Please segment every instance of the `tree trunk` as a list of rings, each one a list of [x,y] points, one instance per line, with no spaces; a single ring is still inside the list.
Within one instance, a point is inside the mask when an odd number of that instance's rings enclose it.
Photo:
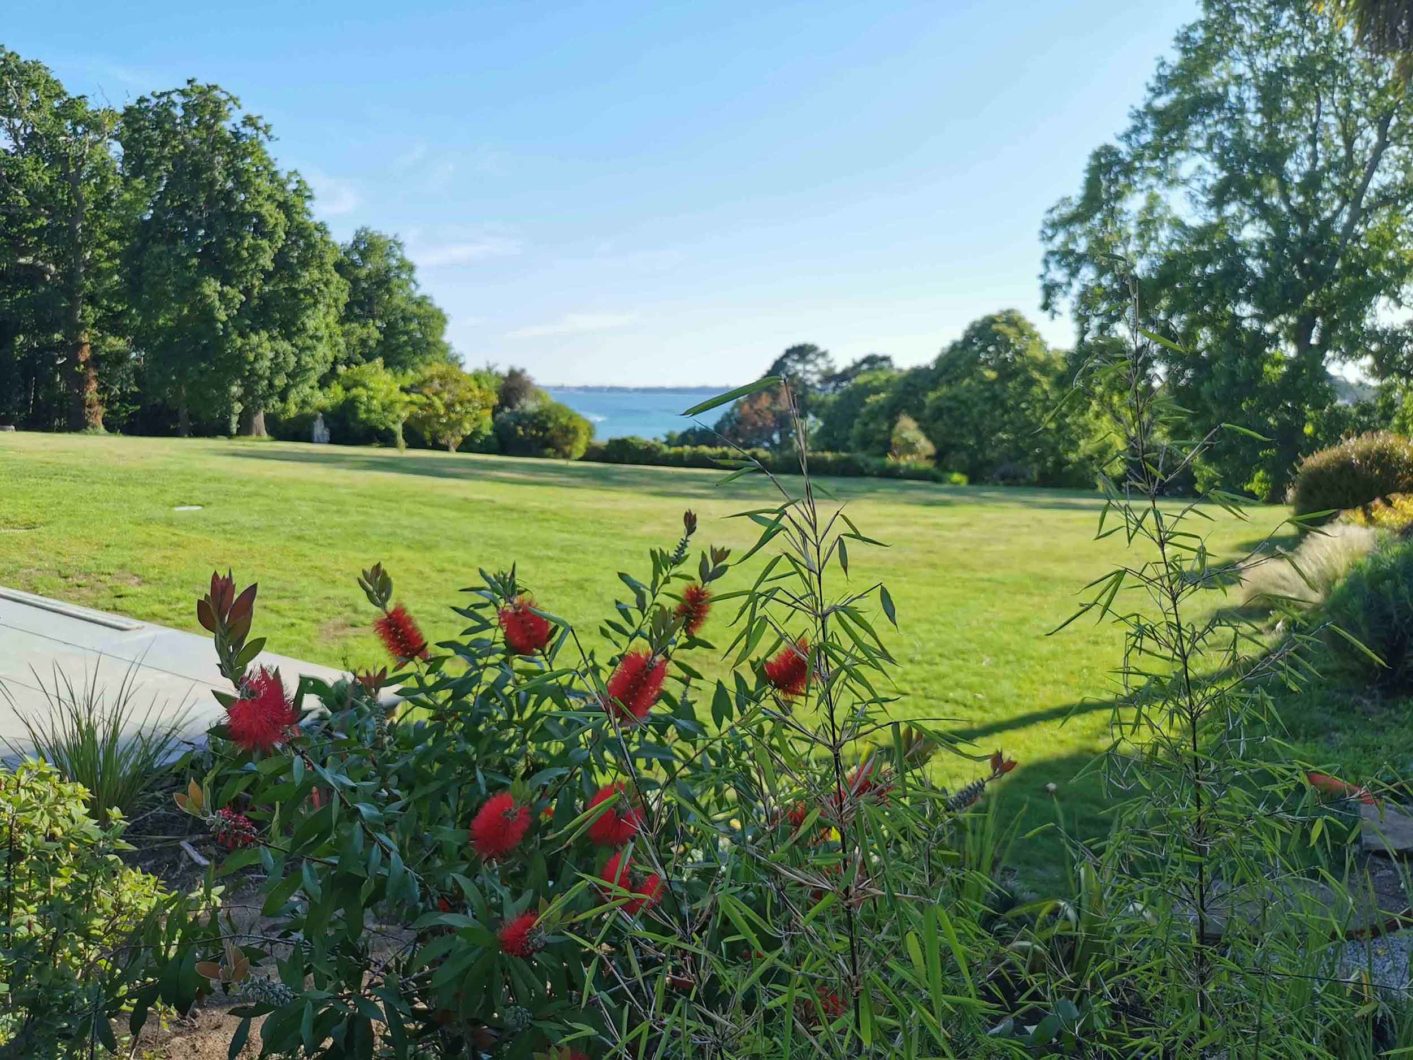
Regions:
[[[191,425],[190,412],[184,387],[178,398],[178,436],[185,438],[191,436]]]
[[[89,430],[101,432],[104,428],[104,409],[98,393],[97,373],[92,358],[91,346],[86,332],[80,330],[73,346],[69,424],[71,430]]]
[[[69,225],[68,269],[65,283],[68,299],[65,313],[64,342],[68,376],[69,406],[68,423],[71,430],[103,430],[103,409],[98,393],[98,382],[88,333],[83,320],[85,297],[86,272],[84,252],[84,231],[86,203],[80,167],[69,161],[66,175],[71,194]]]
[[[265,411],[261,408],[251,408],[247,407],[242,409],[240,418],[239,435],[250,437],[268,437],[265,422]]]
[[[20,426],[23,390],[20,368],[17,358],[18,327],[12,320],[0,319],[0,422]]]

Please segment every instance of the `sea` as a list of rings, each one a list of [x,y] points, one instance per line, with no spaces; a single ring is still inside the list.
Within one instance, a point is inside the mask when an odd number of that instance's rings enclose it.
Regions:
[[[661,439],[668,431],[680,431],[693,425],[694,421],[681,415],[684,410],[733,387],[649,388],[548,386],[544,388],[552,397],[588,418],[595,428],[595,438],[600,441],[627,436]],[[704,415],[703,423],[713,425],[723,410],[714,409]]]

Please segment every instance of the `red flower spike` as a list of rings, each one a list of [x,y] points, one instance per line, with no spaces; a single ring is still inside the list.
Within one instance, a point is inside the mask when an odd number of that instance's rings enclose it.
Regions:
[[[804,802],[795,802],[786,813],[785,820],[793,831],[798,831],[803,825],[808,815],[808,810]]]
[[[532,655],[544,648],[551,638],[552,630],[550,623],[532,610],[532,604],[523,594],[498,611],[498,620],[508,648],[515,654],[525,656]]]
[[[660,694],[667,669],[667,661],[647,651],[625,653],[607,684],[605,707],[624,724],[636,724],[646,716]]]
[[[511,956],[528,959],[544,947],[543,933],[538,928],[538,914],[534,912],[527,912],[502,926],[498,933],[498,938],[501,950]]]
[[[374,627],[389,653],[400,662],[427,658],[427,643],[416,623],[403,605],[398,604],[375,622]]]
[[[1322,794],[1336,797],[1355,798],[1367,805],[1376,805],[1377,801],[1367,789],[1332,776],[1317,772],[1308,772],[1306,777],[1311,786]]]
[[[809,647],[805,638],[800,638],[794,645],[786,647],[764,665],[764,676],[783,698],[792,698],[800,697],[806,692],[809,680]]]
[[[529,808],[517,804],[510,792],[501,792],[488,799],[475,816],[470,827],[470,843],[481,857],[489,860],[503,857],[516,849],[528,830],[531,822],[531,813]]]
[[[589,801],[587,808],[592,809],[610,801],[617,800],[600,814],[588,827],[587,834],[591,841],[599,845],[610,847],[622,847],[636,836],[641,826],[641,814],[638,808],[628,803],[623,783],[614,783],[600,788]]]
[[[660,875],[653,873],[645,877],[641,883],[634,888],[635,897],[624,903],[624,910],[631,915],[635,915],[645,909],[652,908],[660,902],[664,885]]]
[[[211,820],[210,827],[218,843],[228,850],[235,850],[253,845],[257,837],[257,830],[253,822],[246,816],[229,808],[221,808]]]
[[[242,684],[238,698],[228,707],[227,728],[231,740],[245,752],[271,751],[290,737],[295,729],[297,718],[293,705],[286,697],[284,686],[278,672],[261,667],[255,674],[248,676]]]
[[[683,629],[690,636],[696,636],[704,624],[710,611],[711,593],[706,587],[695,583],[688,586],[683,592],[682,597],[674,613],[677,618],[683,620]]]
[[[631,889],[631,858],[620,851],[612,855],[605,864],[600,872],[600,877],[604,882],[625,890]]]
[[[821,986],[816,992],[825,1015],[831,1022],[843,1016],[848,1008],[846,1001],[835,992]]]
[[[997,779],[1011,772],[1017,765],[1016,760],[1004,758],[1002,751],[998,750],[990,756],[989,762],[992,772],[992,778]]]

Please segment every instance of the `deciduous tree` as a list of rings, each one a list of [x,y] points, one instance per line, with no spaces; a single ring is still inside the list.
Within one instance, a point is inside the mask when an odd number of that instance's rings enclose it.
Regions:
[[[349,295],[342,314],[345,362],[355,364],[379,359],[392,371],[412,371],[432,362],[449,360],[451,352],[445,337],[447,315],[419,288],[415,267],[398,238],[362,226],[341,249],[337,270],[349,286]]]
[[[1157,370],[1179,406],[1189,409],[1194,436],[1231,421],[1263,437],[1230,440],[1204,459],[1206,474],[1272,499],[1282,494],[1297,458],[1321,444],[1335,396],[1330,365],[1370,358],[1374,372],[1386,376],[1406,371],[1411,333],[1396,311],[1408,305],[1413,268],[1413,102],[1389,60],[1369,55],[1345,28],[1304,0],[1205,0],[1200,18],[1178,34],[1175,57],[1161,63],[1144,102],[1119,140],[1092,153],[1080,194],[1057,203],[1045,221],[1044,295],[1049,310],[1072,307],[1083,340],[1113,332],[1127,305],[1129,275],[1136,274],[1143,316],[1171,341]]]
[[[241,113],[238,99],[216,86],[190,82],[182,88],[141,98],[124,110],[121,134],[122,162],[137,216],[126,250],[125,263],[135,333],[146,357],[148,383],[177,408],[180,431],[187,433],[193,413],[214,424],[229,423],[238,413],[245,433],[263,433],[263,414],[270,405],[295,395],[333,363],[336,317],[347,288],[334,269],[335,253],[322,226],[310,220],[308,189],[298,177],[281,174],[268,152],[269,127],[257,117]]]
[[[98,320],[116,313],[113,296],[119,216],[117,170],[111,148],[117,115],[109,109],[92,107],[84,97],[70,96],[46,67],[0,47],[0,384],[5,386],[4,409],[43,426],[66,425],[72,429],[102,429],[104,420],[91,334]],[[60,391],[48,409],[36,409],[32,395],[45,404],[44,388],[57,377]]]

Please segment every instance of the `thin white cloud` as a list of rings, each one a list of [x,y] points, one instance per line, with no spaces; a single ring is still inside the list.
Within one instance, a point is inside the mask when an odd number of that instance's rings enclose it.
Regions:
[[[614,329],[626,326],[637,321],[640,315],[634,313],[568,313],[558,321],[515,329],[507,333],[508,338],[517,339],[582,334]]]
[[[418,266],[424,268],[452,267],[469,264],[489,258],[512,256],[520,253],[523,247],[519,240],[507,236],[495,235],[485,235],[467,239],[437,243],[410,243],[408,253]]]
[[[343,178],[334,177],[315,169],[307,169],[302,172],[315,193],[315,210],[325,216],[340,216],[353,212],[361,205],[362,199],[354,182]]]
[[[430,152],[428,145],[424,142],[418,141],[395,159],[393,165],[396,170],[404,172],[413,168],[427,158]]]

